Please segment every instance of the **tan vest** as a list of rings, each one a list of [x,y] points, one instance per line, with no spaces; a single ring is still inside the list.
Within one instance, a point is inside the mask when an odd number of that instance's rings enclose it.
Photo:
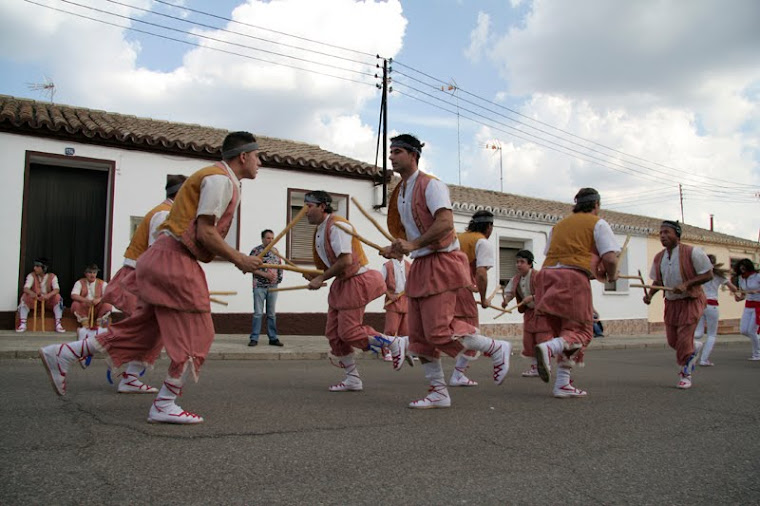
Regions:
[[[202,182],[205,177],[213,175],[223,175],[234,181],[223,164],[218,162],[211,166],[201,169],[193,174],[185,181],[176,197],[168,217],[158,230],[168,230],[182,242],[195,257],[199,261],[206,263],[211,262],[216,255],[206,249],[196,238],[197,217],[196,216],[199,203]],[[227,235],[240,199],[240,190],[237,184],[233,184],[233,195],[228,206],[215,226],[223,239]]]
[[[477,242],[481,239],[486,239],[484,234],[477,232],[465,232],[463,233],[457,234],[460,244],[460,250],[464,252],[467,256],[471,275],[474,281],[476,273],[476,248]]]
[[[355,275],[361,267],[368,264],[368,260],[364,252],[360,241],[356,238],[352,236],[351,244],[352,248],[352,264],[337,277],[340,279],[346,279]],[[345,218],[331,214],[326,217],[325,236],[324,241],[326,254],[331,265],[334,265],[337,260],[337,256],[334,251],[330,242],[333,225],[335,221],[351,225]],[[328,266],[324,263],[317,253],[316,244],[316,235],[317,231],[315,228],[313,244],[313,257],[315,265],[322,270],[327,270]]]
[[[592,213],[575,213],[560,221],[552,230],[551,242],[542,268],[552,267],[560,264],[575,267],[586,271],[589,276],[593,278],[592,253],[596,251],[594,236],[594,228],[600,218]]]
[[[172,199],[167,199],[148,212],[138,226],[131,240],[129,245],[124,254],[125,259],[137,260],[147,249],[149,245],[150,222],[154,215],[162,211],[170,211],[173,203]]]

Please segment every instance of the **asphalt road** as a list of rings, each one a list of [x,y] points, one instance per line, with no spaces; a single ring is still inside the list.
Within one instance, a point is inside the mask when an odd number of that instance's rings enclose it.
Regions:
[[[0,503],[5,504],[639,504],[760,504],[759,363],[746,361],[750,344],[717,348],[711,358],[718,366],[697,371],[693,390],[677,391],[673,352],[653,349],[596,351],[587,355],[588,366],[576,375],[576,384],[590,392],[586,399],[553,399],[548,384],[518,377],[525,362],[515,357],[509,377],[500,388],[492,384],[487,360],[480,359],[469,375],[482,383],[474,389],[452,389],[453,406],[446,410],[410,411],[405,404],[425,393],[421,367],[394,373],[386,362],[359,361],[365,389],[362,393],[330,393],[325,388],[343,374],[323,361],[208,361],[199,384],[189,386],[179,404],[206,417],[205,424],[190,427],[147,424],[145,419],[153,396],[118,395],[105,381],[105,363],[97,360],[89,371],[73,370],[66,398],[56,397],[38,360],[0,360],[2,392],[0,442]],[[167,363],[161,363],[145,377],[159,384]]]

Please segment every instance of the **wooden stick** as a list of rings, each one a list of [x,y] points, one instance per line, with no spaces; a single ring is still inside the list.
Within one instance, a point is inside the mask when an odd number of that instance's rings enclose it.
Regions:
[[[41,331],[45,333],[45,315],[46,303],[45,299],[40,301],[41,307]]]
[[[674,291],[674,288],[665,286],[650,285],[644,284],[631,284],[630,287],[637,288],[655,289],[665,291]]]
[[[211,291],[210,290],[209,295],[236,295],[239,293],[236,291]]]
[[[620,274],[620,260],[624,255],[627,249],[631,236],[627,235],[623,246],[620,251],[617,255],[618,262],[617,267],[617,277],[621,277]]]
[[[638,271],[638,278],[641,284],[646,284],[643,277],[640,268]],[[647,289],[645,288],[643,288],[643,289],[645,296],[649,297],[649,293]]]
[[[397,301],[401,296],[405,295],[405,291],[402,291],[397,294],[396,294],[398,298],[395,300],[390,300],[385,303],[384,306],[385,307]]]
[[[37,308],[39,300],[35,298],[34,304],[33,319],[33,331],[37,332]]]
[[[302,285],[285,287],[271,288],[270,287],[269,292],[291,291],[296,290],[308,289],[310,285],[306,284],[308,285]],[[327,283],[322,283],[321,286],[323,287],[327,286]]]
[[[340,223],[336,222],[334,225],[341,229],[341,230],[358,239],[358,240],[379,251],[382,251],[384,248],[366,239],[357,233],[350,229],[345,227]]]
[[[262,269],[266,269],[267,268],[285,270],[296,272],[304,274],[313,274],[320,275],[324,273],[324,271],[317,269],[308,269],[299,267],[295,267],[287,265],[277,264],[263,264],[259,267]]]
[[[210,298],[210,302],[226,306],[228,306],[228,302],[222,301],[222,300],[211,297]]]
[[[282,260],[288,265],[295,267],[297,267],[297,265],[287,258],[281,255],[275,250],[274,253],[276,256]]]
[[[392,242],[396,239],[388,233],[368,212],[364,209],[355,197],[351,197],[352,201],[360,211],[377,229],[383,236],[391,242]]]
[[[91,330],[94,326],[94,306],[90,306],[88,317],[88,321],[89,327]]]
[[[492,300],[496,295],[498,291],[499,287],[498,283],[497,285],[494,289],[491,295],[486,299],[489,304],[490,304]]]
[[[304,205],[297,215],[294,217],[284,230],[283,230],[259,253],[258,257],[263,258],[275,245],[288,231],[294,227],[306,213],[308,211],[308,207]]]
[[[640,276],[628,275],[627,275],[618,275],[618,278],[621,279],[642,280],[640,278]]]
[[[505,308],[497,308],[501,313],[492,319],[494,319],[494,320],[502,316],[507,313],[511,313],[516,309],[524,305],[526,301],[523,301],[509,308],[503,309]]]

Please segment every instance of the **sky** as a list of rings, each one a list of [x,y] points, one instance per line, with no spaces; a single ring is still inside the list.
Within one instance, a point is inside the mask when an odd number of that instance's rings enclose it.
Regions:
[[[603,208],[669,219],[682,219],[687,223],[708,229],[713,214],[716,231],[759,241],[760,237],[760,3],[754,0],[574,0],[364,0],[6,0],[0,3],[0,94],[44,100],[51,97],[32,85],[54,82],[56,103],[234,130],[316,144],[322,148],[374,164],[381,98],[378,56],[392,60],[387,122],[390,133],[414,133],[425,143],[420,167],[446,182],[570,203],[579,188],[593,186],[601,192]]]

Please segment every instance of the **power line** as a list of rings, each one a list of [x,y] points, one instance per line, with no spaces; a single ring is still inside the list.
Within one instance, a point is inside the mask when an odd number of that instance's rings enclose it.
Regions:
[[[125,30],[141,33],[187,45],[206,49],[252,60],[302,71],[342,80],[355,83],[374,87],[374,84],[367,82],[327,73],[284,63],[264,59],[227,50],[203,45],[185,40],[175,38],[128,26],[121,25],[100,19],[54,7],[38,3],[32,0],[24,0],[25,2],[59,12],[69,14],[76,17],[93,21]]]
[[[72,5],[104,14],[159,28],[188,35],[238,47],[248,49],[295,60],[327,67],[338,70],[374,77],[372,73],[363,72],[353,69],[346,68],[322,62],[318,62],[308,59],[268,50],[229,41],[205,35],[190,32],[176,28],[131,17],[84,5],[68,0],[58,0],[64,3]]]
[[[105,0],[105,1],[132,9],[167,18],[189,24],[241,36],[248,38],[303,51],[309,52],[325,56],[375,68],[375,64],[361,61],[312,49],[280,42],[273,41],[265,38],[230,30],[224,28],[189,20],[144,8],[131,5],[115,0]],[[74,2],[65,2],[69,4]]]
[[[696,175],[684,170],[666,165],[640,157],[626,153],[593,140],[584,138],[570,132],[533,118],[507,107],[460,88],[463,93],[510,112],[521,117],[563,133],[564,134],[604,148],[616,153],[622,155],[677,172],[690,177],[697,177],[725,183],[732,183],[718,178],[712,178],[708,176]],[[409,69],[441,84],[446,84],[446,82],[397,60],[393,60],[396,64]],[[534,129],[561,139],[562,138],[523,122],[501,115],[511,120],[530,128]],[[759,186],[757,185],[745,185],[736,183],[734,187]],[[426,83],[422,83],[437,89],[438,87]],[[648,167],[644,167],[650,170],[657,170]],[[573,142],[566,139],[562,139],[568,142]],[[477,106],[485,109],[485,107],[479,105]],[[397,73],[402,74],[397,69]]]
[[[203,15],[241,25],[262,30],[305,41],[359,54],[372,57],[377,57],[377,55],[354,49],[332,44],[311,39],[268,28],[234,20],[229,18],[198,10],[183,6],[173,4],[163,0],[153,0],[154,2],[170,6],[178,9]]]

